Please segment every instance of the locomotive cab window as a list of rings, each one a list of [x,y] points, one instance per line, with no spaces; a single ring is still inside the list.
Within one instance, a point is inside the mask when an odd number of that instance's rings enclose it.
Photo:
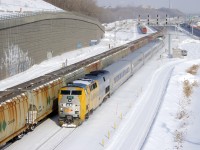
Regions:
[[[82,95],[82,91],[72,91],[71,95]]]
[[[61,95],[70,95],[70,90],[61,90]]]
[[[93,89],[96,89],[97,88],[97,84],[95,82],[93,85]]]

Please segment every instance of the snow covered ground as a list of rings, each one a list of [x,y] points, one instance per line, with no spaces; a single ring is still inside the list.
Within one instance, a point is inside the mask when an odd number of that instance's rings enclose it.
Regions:
[[[188,50],[188,55],[180,65],[176,65],[172,73],[163,102],[157,117],[156,118],[145,145],[142,150],[153,150],[158,149],[169,150],[173,149],[188,150],[200,150],[200,133],[199,129],[200,123],[199,94],[200,74],[199,67],[197,67],[197,73],[193,75],[187,71],[190,68],[195,65],[199,66],[200,62],[200,43],[198,40],[186,39],[178,45],[180,48]],[[186,91],[190,89],[191,87],[191,93],[187,98]],[[188,86],[186,89],[184,85],[188,82]]]
[[[42,0],[0,0],[0,15],[3,11],[4,15],[5,13],[8,14],[9,14],[13,12],[17,12],[32,11],[62,11],[62,10]]]
[[[69,149],[78,150],[82,149],[93,150],[100,150],[104,149],[113,150],[119,149],[132,150],[138,149],[149,150],[200,150],[200,108],[199,94],[200,74],[199,68],[200,60],[200,44],[199,40],[194,40],[183,33],[172,32],[172,37],[171,48],[178,48],[188,50],[188,55],[182,59],[178,58],[167,58],[168,41],[165,41],[166,45],[146,64],[131,78],[125,83],[101,106],[91,115],[89,119],[76,129],[62,128],[58,125],[57,116],[49,118],[40,124],[34,131],[27,134],[20,140],[15,142],[5,149],[10,150],[37,150],[50,150],[54,149],[59,150]],[[5,80],[0,81],[0,90],[2,90],[28,80],[32,79],[60,68],[67,59],[68,65],[110,49],[109,46],[114,47],[144,36],[137,29],[134,21],[129,20],[127,21],[121,21],[106,25],[107,31],[103,40],[98,45],[73,51],[42,62],[41,64],[35,65],[28,70],[15,76],[9,78]],[[22,6],[22,11],[31,9],[35,11],[42,7],[42,9],[57,9],[48,5],[40,0],[27,0],[22,3],[22,0],[0,0],[0,9],[6,10],[19,11]],[[154,32],[150,27],[147,34]]]

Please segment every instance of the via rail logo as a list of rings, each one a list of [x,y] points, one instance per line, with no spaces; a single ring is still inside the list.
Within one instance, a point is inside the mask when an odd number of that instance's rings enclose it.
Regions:
[[[0,132],[6,131],[5,130],[7,125],[5,121],[5,120],[2,122],[0,122]]]

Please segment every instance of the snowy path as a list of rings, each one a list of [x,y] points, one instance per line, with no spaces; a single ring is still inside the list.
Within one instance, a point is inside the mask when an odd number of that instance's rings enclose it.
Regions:
[[[111,138],[111,142],[107,147],[107,149],[112,150],[128,149],[133,150],[137,150],[141,148],[150,129],[154,119],[155,119],[157,112],[165,94],[166,89],[172,72],[175,65],[179,63],[180,62],[173,62],[162,67],[161,69],[157,70],[152,79],[147,89],[142,97],[140,98],[138,103],[128,115],[125,119],[123,123],[119,128],[119,129],[112,139]]]

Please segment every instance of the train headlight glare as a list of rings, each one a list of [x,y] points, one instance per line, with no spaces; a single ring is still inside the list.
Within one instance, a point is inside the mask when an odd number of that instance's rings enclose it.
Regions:
[[[61,111],[63,111],[63,108],[60,108]]]

